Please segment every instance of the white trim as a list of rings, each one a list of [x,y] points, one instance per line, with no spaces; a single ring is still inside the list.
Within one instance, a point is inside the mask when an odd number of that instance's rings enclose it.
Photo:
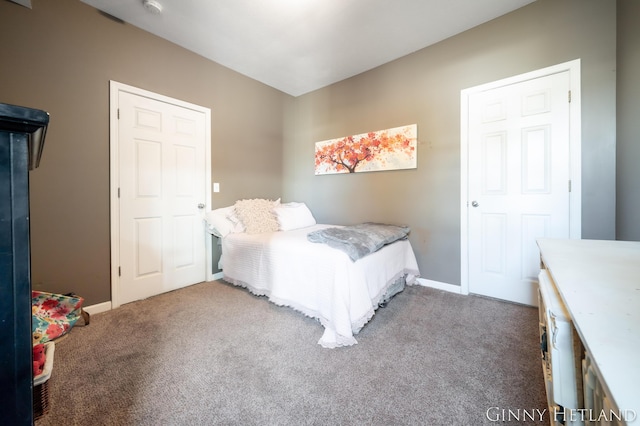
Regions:
[[[579,58],[571,61],[511,77],[462,90],[461,95],[461,142],[460,146],[461,158],[461,196],[460,200],[461,220],[461,283],[460,290],[461,294],[469,294],[468,247],[468,139],[468,103],[470,95],[483,91],[563,72],[568,71],[570,78],[571,102],[569,115],[570,137],[569,145],[570,153],[570,168],[569,172],[571,181],[570,206],[570,223],[569,236],[573,239],[581,239],[581,209],[582,205],[581,166],[581,62]]]
[[[417,283],[422,286],[436,289],[458,294],[462,294],[461,291],[461,287],[456,285],[435,281],[422,278],[417,278]]]
[[[461,194],[460,203],[461,221],[460,225],[461,237],[461,280],[460,293],[464,295],[469,295],[468,286],[468,213],[467,209],[468,191],[468,136],[469,96],[471,95],[464,90],[461,93],[461,142],[460,146],[461,158],[461,189],[460,187]]]
[[[208,281],[214,281],[223,279],[224,275],[223,272],[218,272],[216,273],[211,275],[211,279],[208,279]]]
[[[82,309],[91,315],[92,315],[108,311],[112,309],[112,303],[109,301],[105,302],[103,302],[98,304],[92,305],[85,307]]]
[[[119,202],[118,197],[119,175],[119,154],[118,150],[119,142],[118,110],[119,104],[119,92],[126,92],[197,111],[204,113],[206,126],[205,133],[205,210],[211,210],[211,112],[209,108],[197,105],[110,80],[110,103],[109,110],[110,134],[109,138],[110,146],[110,224],[111,246],[111,307],[116,308],[120,306],[119,299],[119,276],[118,272],[119,266],[115,259],[119,259]],[[206,273],[205,280],[211,280],[213,264],[211,238],[205,238]]]

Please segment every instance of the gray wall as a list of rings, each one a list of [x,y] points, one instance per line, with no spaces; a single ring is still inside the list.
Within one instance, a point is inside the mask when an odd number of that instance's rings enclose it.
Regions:
[[[615,117],[616,3],[597,0],[539,0],[530,5],[425,49],[360,75],[298,98],[288,107],[284,159],[284,198],[307,201],[319,221],[345,224],[369,220],[408,224],[412,227],[411,239],[423,278],[460,286],[460,93],[462,89],[579,58],[582,62],[582,96],[583,238],[610,239],[615,238]],[[414,170],[316,176],[313,170],[314,142],[413,123],[418,123],[418,168]]]
[[[640,2],[633,0],[618,0],[618,66],[617,89],[617,206],[616,239],[635,241],[640,241],[640,78],[640,27],[637,22],[640,15]]]
[[[221,192],[212,196],[214,207],[230,205],[238,198],[280,197],[282,179],[281,147],[283,136],[283,109],[289,96],[257,82],[129,25],[114,22],[78,0],[33,0],[33,10],[5,1],[0,1],[0,83],[0,102],[22,105],[49,111],[51,118],[40,168],[30,174],[31,202],[32,277],[34,288],[58,293],[75,292],[85,297],[87,305],[110,301],[109,159],[109,79],[210,108],[212,112],[212,179],[221,184]]]

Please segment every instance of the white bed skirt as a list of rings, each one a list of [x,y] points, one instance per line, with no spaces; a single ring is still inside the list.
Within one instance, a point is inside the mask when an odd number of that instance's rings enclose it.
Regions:
[[[355,262],[351,261],[345,253],[323,244],[307,242],[306,235],[310,232],[333,225],[316,225],[291,231],[259,234],[230,234],[222,240],[222,265],[224,280],[247,289],[254,294],[264,296],[277,305],[290,307],[310,317],[318,319],[326,330],[318,343],[327,348],[353,345],[357,342],[354,336],[371,319],[387,291],[399,279],[405,276],[406,284],[413,285],[419,274],[416,259],[409,241],[402,240],[384,247],[378,251]]]

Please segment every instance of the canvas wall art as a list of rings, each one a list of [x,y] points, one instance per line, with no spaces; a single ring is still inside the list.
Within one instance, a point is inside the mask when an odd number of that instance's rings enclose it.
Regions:
[[[417,168],[417,124],[349,136],[315,143],[315,175],[378,171]]]

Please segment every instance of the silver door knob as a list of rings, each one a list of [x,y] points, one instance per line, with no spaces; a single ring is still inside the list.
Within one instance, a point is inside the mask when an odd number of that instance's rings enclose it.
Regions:
[[[205,205],[206,204],[200,203],[197,205],[198,209],[204,209]]]
[[[472,206],[473,207],[478,207],[479,205],[479,203],[478,202],[474,200],[474,202],[473,200],[471,204]]]

